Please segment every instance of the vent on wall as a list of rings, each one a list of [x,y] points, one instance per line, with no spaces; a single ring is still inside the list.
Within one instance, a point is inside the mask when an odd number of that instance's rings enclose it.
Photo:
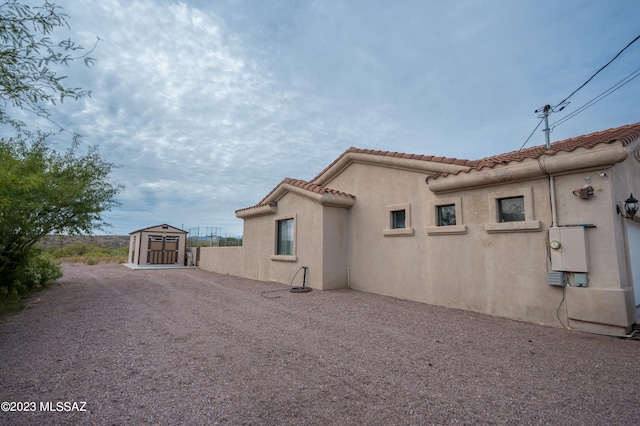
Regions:
[[[563,287],[565,286],[565,282],[564,277],[565,273],[560,271],[549,271],[548,274],[548,284],[552,286],[556,286]]]

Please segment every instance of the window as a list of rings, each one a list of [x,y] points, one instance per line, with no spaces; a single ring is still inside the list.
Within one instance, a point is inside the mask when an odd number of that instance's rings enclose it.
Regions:
[[[273,253],[271,256],[271,260],[276,261],[293,262],[297,262],[296,250],[296,229],[297,223],[296,214],[289,214],[275,217],[274,230],[274,238]]]
[[[451,226],[456,225],[456,215],[455,204],[449,205],[437,206],[437,226]]]
[[[292,256],[294,252],[294,222],[292,217],[288,219],[278,220],[277,223],[277,234],[276,255],[283,255]]]
[[[404,203],[406,204],[393,205],[387,206],[386,210],[387,216],[387,222],[386,227],[383,231],[384,236],[414,236],[414,230],[411,226],[411,216],[410,203]]]
[[[406,215],[405,210],[394,210],[396,211],[391,211],[391,229],[397,229],[406,228]]]
[[[542,231],[541,225],[539,220],[535,220],[535,213],[532,187],[526,187],[522,188],[511,188],[495,192],[489,193],[488,198],[489,222],[485,224],[485,232],[490,233]]]
[[[462,197],[452,197],[450,198],[437,198],[430,201],[430,212],[427,216],[427,235],[454,235],[467,233],[467,226],[463,224],[462,207]]]
[[[519,197],[503,198],[497,200],[498,204],[498,222],[502,223],[507,222],[525,221],[524,196],[517,196]]]

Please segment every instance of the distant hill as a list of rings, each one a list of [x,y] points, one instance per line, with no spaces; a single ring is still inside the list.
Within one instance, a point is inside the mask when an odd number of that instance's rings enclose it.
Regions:
[[[40,245],[45,248],[57,248],[66,246],[71,244],[78,243],[92,244],[102,247],[127,247],[129,244],[130,236],[102,235],[93,236],[77,235],[72,236],[66,235],[47,235],[40,241]]]

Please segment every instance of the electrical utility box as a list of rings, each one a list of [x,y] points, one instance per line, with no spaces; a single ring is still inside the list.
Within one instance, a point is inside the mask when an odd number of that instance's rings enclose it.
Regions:
[[[587,257],[587,250],[585,234],[585,228],[581,226],[575,226],[571,227],[557,227],[549,229],[549,241],[551,257],[551,269],[555,271],[572,272],[588,272]]]

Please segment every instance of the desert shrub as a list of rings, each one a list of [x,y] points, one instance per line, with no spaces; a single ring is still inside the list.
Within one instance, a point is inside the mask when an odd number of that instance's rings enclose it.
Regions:
[[[17,291],[20,296],[45,288],[48,283],[62,276],[62,271],[59,264],[52,258],[49,255],[37,252],[33,252],[17,270],[13,277],[13,283],[10,284],[10,288]]]
[[[78,256],[82,256],[92,250],[93,246],[83,243],[73,243],[50,251],[51,255],[56,258],[70,258]]]
[[[33,292],[42,290],[51,282],[63,275],[60,265],[50,256],[37,250],[31,250],[24,258],[20,266],[9,273],[3,276],[0,282],[0,313],[4,313],[21,309],[23,305],[21,298],[28,295]]]
[[[128,247],[119,248],[109,247],[102,247],[95,245],[83,243],[74,243],[60,248],[54,249],[50,249],[49,253],[55,258],[65,262],[76,263],[84,263],[88,265],[94,265],[102,262],[111,263],[126,263],[128,255]]]

